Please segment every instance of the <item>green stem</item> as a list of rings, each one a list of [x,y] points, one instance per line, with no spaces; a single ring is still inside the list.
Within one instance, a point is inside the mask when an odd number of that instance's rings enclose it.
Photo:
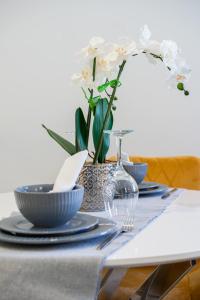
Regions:
[[[112,96],[105,90],[106,95],[110,98]]]
[[[87,120],[87,132],[88,130],[87,137],[87,142],[88,144],[90,130],[91,118],[91,110],[89,105],[88,109]],[[93,61],[93,68],[92,72],[93,82],[95,81],[96,67],[96,56]],[[93,88],[90,92],[90,97],[93,98]]]
[[[91,111],[90,107],[88,107],[87,122],[87,143],[88,145],[89,135],[90,130],[91,116]]]
[[[96,56],[93,61],[93,70],[92,74],[93,78],[93,83],[95,81],[96,67]]]
[[[155,58],[160,59],[163,63],[163,58],[160,56],[152,53],[148,53]],[[167,66],[167,68],[170,72],[171,70],[171,68]],[[143,51],[144,54],[147,52]]]
[[[101,130],[97,148],[93,162],[93,164],[96,164],[98,160],[99,155],[101,150],[103,139],[104,134],[104,130],[107,124],[108,120],[111,110],[112,106],[115,96],[117,88],[117,84],[113,89],[112,93],[110,97],[110,101],[108,105],[108,107],[104,120],[103,125]],[[116,80],[119,80],[122,72],[126,63],[126,61],[125,59],[119,67],[119,71]]]
[[[86,92],[81,86],[81,89],[87,101],[89,100],[87,96]]]
[[[155,58],[160,59],[163,63],[163,60],[161,56],[154,54],[150,52],[149,54],[153,56]],[[138,55],[139,54],[134,54],[132,55],[133,57]],[[141,53],[148,54],[146,53],[148,52],[144,51]]]

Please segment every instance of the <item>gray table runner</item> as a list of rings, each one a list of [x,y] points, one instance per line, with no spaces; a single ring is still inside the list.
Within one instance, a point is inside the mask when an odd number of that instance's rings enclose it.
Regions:
[[[95,249],[100,240],[95,240],[68,245],[60,245],[48,247],[26,247],[1,244],[0,249],[0,300],[59,300],[93,300],[97,298],[97,293],[100,277],[100,272],[103,267],[103,263],[106,257],[119,248],[131,239],[145,227],[162,213],[166,208],[175,198],[178,194],[168,199],[162,200],[160,196],[154,197],[139,198],[137,209],[135,223],[135,228],[133,232],[125,233],[120,236],[107,247],[99,252]]]

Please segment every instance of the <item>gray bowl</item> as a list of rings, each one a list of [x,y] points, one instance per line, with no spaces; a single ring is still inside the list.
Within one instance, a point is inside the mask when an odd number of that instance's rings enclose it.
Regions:
[[[124,169],[126,170],[128,174],[130,174],[135,180],[137,184],[140,184],[143,180],[147,172],[148,164],[146,163],[133,163],[131,164],[123,164]]]
[[[64,224],[70,220],[77,212],[80,208],[83,200],[84,189],[81,185],[76,185],[73,190],[66,192],[62,192],[48,193],[53,187],[53,185],[47,184],[41,184],[39,185],[34,185],[18,187],[14,192],[15,197],[17,206],[20,211],[25,218],[33,224],[38,227],[55,227],[60,226]]]

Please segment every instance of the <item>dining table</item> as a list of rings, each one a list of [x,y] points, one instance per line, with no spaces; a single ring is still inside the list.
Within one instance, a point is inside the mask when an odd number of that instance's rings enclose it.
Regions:
[[[132,239],[107,257],[104,262],[104,266],[107,270],[102,278],[101,284],[99,288],[99,296],[103,291],[108,300],[112,298],[112,294],[117,288],[128,269],[131,268],[156,265],[156,267],[141,286],[130,297],[131,300],[145,300],[162,299],[179,281],[184,276],[192,269],[200,255],[200,239],[198,238],[197,231],[200,226],[200,191],[188,190],[183,190],[181,197],[177,197],[165,210],[162,214],[147,226]],[[13,211],[18,211],[13,193],[0,193],[0,218],[8,217]]]

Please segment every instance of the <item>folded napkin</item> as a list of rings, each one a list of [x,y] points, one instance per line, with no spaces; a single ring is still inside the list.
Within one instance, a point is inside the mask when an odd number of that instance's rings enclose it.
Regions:
[[[73,155],[66,159],[55,181],[52,192],[63,192],[71,190],[75,185],[82,168],[86,160],[88,155],[88,151],[84,150]]]
[[[133,162],[130,161],[129,156],[126,152],[122,152],[121,156],[122,162],[124,165],[133,165]]]

